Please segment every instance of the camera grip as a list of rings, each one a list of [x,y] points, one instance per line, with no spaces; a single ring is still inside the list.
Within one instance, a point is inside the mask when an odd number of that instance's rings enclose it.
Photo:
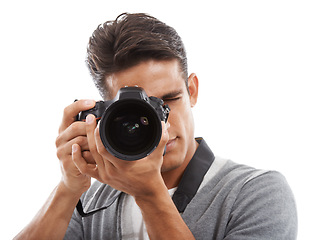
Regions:
[[[97,122],[98,121],[101,119],[101,118],[105,110],[104,101],[98,101],[93,108],[90,109],[85,111],[80,112],[76,118],[77,121],[86,121],[86,119],[87,115],[92,114],[95,116]]]

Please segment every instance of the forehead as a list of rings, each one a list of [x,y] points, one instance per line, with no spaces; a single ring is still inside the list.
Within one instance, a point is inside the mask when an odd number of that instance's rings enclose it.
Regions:
[[[110,97],[114,98],[119,89],[126,86],[138,86],[143,88],[149,96],[153,96],[160,97],[170,92],[178,91],[182,91],[185,87],[185,83],[181,71],[180,66],[177,60],[158,61],[152,60],[148,60],[150,61],[145,61],[135,66],[125,70],[116,73],[106,78],[106,83],[107,87],[110,91]]]

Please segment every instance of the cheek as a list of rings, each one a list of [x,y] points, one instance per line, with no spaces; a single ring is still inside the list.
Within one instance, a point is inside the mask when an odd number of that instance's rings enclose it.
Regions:
[[[178,135],[180,137],[185,137],[190,134],[191,131],[193,134],[193,121],[192,114],[190,106],[189,107],[184,105],[181,106],[177,106],[170,111],[168,122],[169,120],[170,126],[170,135],[171,137],[171,133]]]

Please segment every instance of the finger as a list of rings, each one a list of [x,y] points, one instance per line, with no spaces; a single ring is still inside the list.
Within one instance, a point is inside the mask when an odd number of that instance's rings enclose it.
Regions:
[[[86,162],[86,161],[82,156],[81,149],[79,145],[78,144],[74,144],[72,147],[72,160],[80,172],[81,174],[96,178],[98,177],[98,173],[97,169],[96,164],[91,164]]]
[[[94,134],[96,127],[96,119],[94,115],[90,114],[86,116],[86,130],[88,143],[89,149],[91,153],[93,158],[97,165],[99,169],[105,169],[105,165],[101,155],[98,153],[96,143]]]
[[[86,126],[84,122],[78,121],[73,123],[69,126],[62,132],[61,132],[57,138],[56,143],[57,144],[65,143],[69,141],[78,136],[86,136]]]
[[[96,164],[96,163],[90,151],[88,150],[84,150],[86,151],[82,151],[82,156],[85,160],[87,163]]]
[[[153,152],[152,154],[160,155],[161,153],[163,156],[165,149],[166,145],[169,140],[169,136],[168,129],[170,126],[170,124],[163,121],[161,122],[162,126],[162,135],[159,143],[157,147]]]
[[[66,129],[68,127],[75,121],[75,117],[79,112],[87,110],[93,108],[95,105],[95,101],[93,100],[79,100],[68,106],[64,109],[63,117],[61,125],[59,129],[59,133],[60,133]]]
[[[88,137],[83,136],[79,136],[66,143],[61,144],[57,146],[57,154],[59,159],[65,158],[63,157],[67,155],[72,155],[72,145],[76,144],[80,146],[82,151],[88,151],[89,149],[87,138]]]
[[[106,173],[107,172],[111,171],[109,170],[114,170],[116,169],[113,163],[113,161],[118,161],[120,160],[110,154],[106,149],[101,140],[99,130],[100,124],[98,124],[98,128],[97,126],[94,132],[94,137],[97,150],[98,154],[99,154],[102,156],[102,160],[105,166]]]

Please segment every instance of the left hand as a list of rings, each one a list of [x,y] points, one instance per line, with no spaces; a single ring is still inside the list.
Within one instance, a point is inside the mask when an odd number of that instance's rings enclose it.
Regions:
[[[142,159],[135,161],[127,161],[116,158],[107,151],[101,141],[99,134],[99,127],[96,126],[96,121],[94,115],[88,115],[86,119],[86,129],[88,142],[90,151],[96,163],[96,167],[94,169],[92,163],[90,166],[81,155],[81,151],[75,152],[79,157],[75,159],[75,164],[81,173],[94,178],[103,183],[107,184],[116,189],[122,191],[135,197],[143,197],[153,195],[157,195],[160,190],[160,187],[165,187],[165,185],[161,175],[161,167],[163,163],[163,155],[165,146],[169,139],[168,130],[169,124],[162,123],[162,136],[158,146],[150,155]]]

